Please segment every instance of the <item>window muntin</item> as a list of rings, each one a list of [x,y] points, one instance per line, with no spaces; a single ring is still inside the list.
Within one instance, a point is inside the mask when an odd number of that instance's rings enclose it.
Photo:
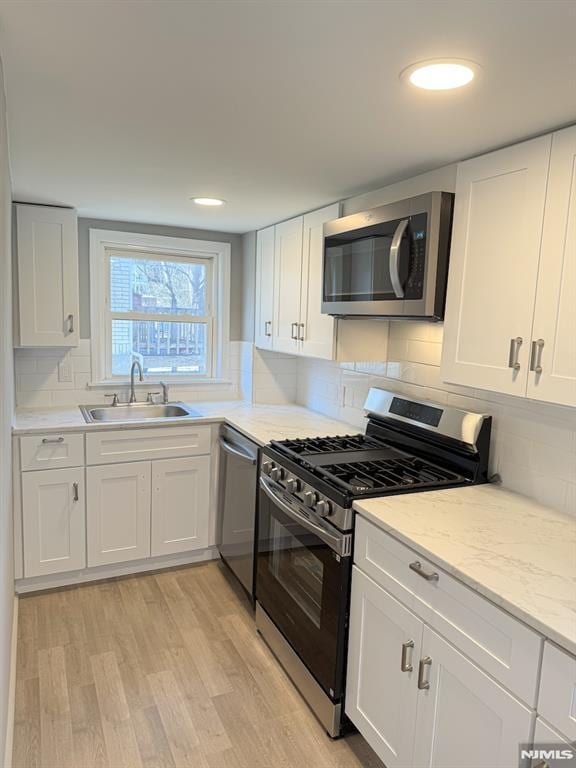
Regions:
[[[213,259],[107,249],[106,344],[106,378],[127,377],[133,360],[141,361],[144,373],[152,376],[182,378],[209,377],[213,375],[213,345],[214,319],[212,315]]]

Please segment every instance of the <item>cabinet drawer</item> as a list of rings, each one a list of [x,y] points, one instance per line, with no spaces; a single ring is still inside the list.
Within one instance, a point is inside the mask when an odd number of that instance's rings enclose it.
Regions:
[[[22,471],[65,468],[84,465],[84,435],[80,432],[70,434],[51,434],[20,437],[20,458]]]
[[[576,740],[576,658],[548,642],[544,646],[543,662],[538,707],[538,712],[555,728],[572,740]]]
[[[172,458],[206,454],[210,453],[211,426],[199,426],[197,427],[175,428],[133,429],[87,434],[86,446],[87,464],[93,465],[132,461]]]
[[[542,637],[477,593],[443,571],[362,517],[357,515],[356,524],[354,560],[357,566],[406,605],[481,667],[531,706],[535,706]],[[418,561],[424,573],[438,573],[437,580],[428,581],[409,567]]]

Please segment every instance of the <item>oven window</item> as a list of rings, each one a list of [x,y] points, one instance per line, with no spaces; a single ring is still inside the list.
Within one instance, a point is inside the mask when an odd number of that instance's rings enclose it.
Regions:
[[[318,629],[321,625],[322,599],[322,589],[324,570],[322,562],[316,555],[313,548],[303,546],[279,520],[272,519],[272,554],[271,569],[276,579]]]

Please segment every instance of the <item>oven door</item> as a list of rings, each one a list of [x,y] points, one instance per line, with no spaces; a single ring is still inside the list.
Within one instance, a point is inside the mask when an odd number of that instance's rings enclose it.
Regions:
[[[256,598],[317,681],[332,698],[340,697],[343,691],[345,650],[351,567],[351,534],[343,534],[321,519],[317,519],[300,503],[267,477],[261,477],[258,519],[258,541]]]
[[[332,314],[404,315],[406,299],[412,302],[423,298],[426,252],[427,218],[426,213],[377,223],[326,236],[324,242],[323,312]]]

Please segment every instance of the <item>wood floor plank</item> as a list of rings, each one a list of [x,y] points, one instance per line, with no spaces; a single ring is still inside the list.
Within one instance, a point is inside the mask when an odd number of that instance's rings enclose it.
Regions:
[[[188,709],[186,700],[172,671],[150,674],[148,677],[158,712],[168,740],[174,761],[177,766],[193,765],[193,760],[197,757],[200,740]]]
[[[18,638],[17,671],[18,679],[34,678],[38,677],[37,651],[39,634],[38,630],[37,613],[38,598],[33,596],[27,596],[19,598],[18,617]]]
[[[155,705],[147,708],[132,712],[132,719],[144,768],[181,768],[175,764],[167,737],[162,724],[158,711]]]
[[[89,766],[93,768],[113,768],[108,759],[95,685],[91,685],[73,686],[70,692],[70,699],[75,766]]]
[[[115,768],[140,768],[142,764],[135,734],[116,658],[112,651],[90,657],[102,723],[103,733],[107,751],[110,761]]]
[[[39,683],[40,725],[41,757],[40,763],[43,768],[75,768],[73,748],[71,713],[65,664],[65,655],[63,647],[52,647],[39,650],[38,655]]]
[[[13,768],[40,768],[41,756],[40,721],[40,707],[39,682],[38,678],[21,677],[17,679],[15,711],[13,759]]]
[[[213,645],[210,642],[202,629],[191,629],[184,632],[186,644],[192,653],[200,676],[210,696],[216,696],[225,693],[230,693],[233,689],[231,684],[216,656]]]

